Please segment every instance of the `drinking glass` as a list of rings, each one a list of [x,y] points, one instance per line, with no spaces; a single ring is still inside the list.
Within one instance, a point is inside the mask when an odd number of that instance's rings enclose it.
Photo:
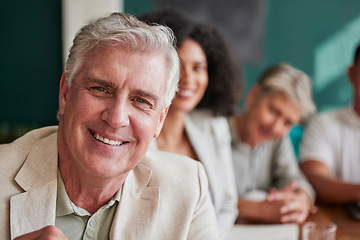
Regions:
[[[311,221],[313,222],[307,222],[303,225],[302,230],[302,239],[305,240],[335,240],[336,238],[336,232],[337,226],[336,224],[331,222],[330,223]]]

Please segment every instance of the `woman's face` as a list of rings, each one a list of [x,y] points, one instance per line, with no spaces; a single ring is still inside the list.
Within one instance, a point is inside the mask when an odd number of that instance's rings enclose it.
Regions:
[[[208,80],[207,61],[205,53],[200,45],[195,41],[190,39],[186,39],[178,51],[178,54],[181,61],[181,71],[179,83],[179,90],[176,95],[173,101],[171,106],[171,110],[175,110],[187,112],[192,111],[202,99],[208,85]]]

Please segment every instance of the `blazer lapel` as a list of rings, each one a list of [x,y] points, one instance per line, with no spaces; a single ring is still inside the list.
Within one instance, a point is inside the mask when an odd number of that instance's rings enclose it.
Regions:
[[[217,173],[218,171],[218,167],[223,167],[218,165],[219,161],[218,160],[218,151],[213,147],[217,145],[214,141],[215,141],[214,134],[209,126],[202,124],[200,129],[197,121],[187,116],[185,123],[185,129],[191,143],[199,159],[204,166],[205,170],[207,174],[210,188],[211,189],[210,194],[213,202],[218,202],[214,199],[218,197],[212,193],[221,191],[221,189],[218,189],[218,182],[214,180],[218,179]]]
[[[56,178],[57,174],[57,158],[56,133],[35,143],[26,159],[24,164],[14,179],[25,192],[12,196],[10,200],[10,215],[11,237],[12,238],[37,230],[46,226],[55,224],[56,204],[57,182]]]
[[[197,122],[197,118],[193,119],[186,115],[185,122],[185,130],[194,149],[200,161],[204,159],[207,159],[202,163],[205,164],[209,161],[212,161],[213,158],[218,156],[216,150],[212,147],[215,146],[214,139],[215,138],[211,128],[208,123],[204,124],[204,122]]]
[[[159,207],[160,189],[156,187],[150,187],[148,186],[151,176],[151,170],[141,163],[128,175],[128,176],[124,184],[121,196],[121,199],[114,217],[112,228],[110,234],[110,239],[153,239],[156,230]]]

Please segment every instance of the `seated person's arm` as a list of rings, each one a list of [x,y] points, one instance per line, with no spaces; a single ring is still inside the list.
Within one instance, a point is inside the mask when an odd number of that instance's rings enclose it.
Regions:
[[[319,200],[324,202],[339,203],[358,201],[360,200],[360,185],[354,184],[346,183],[338,179],[331,177],[329,168],[323,163],[319,161],[315,160],[306,160],[300,164],[302,170],[308,179],[315,189],[317,193],[317,197]]]
[[[269,192],[268,199],[271,200],[283,200],[284,202],[281,211],[282,216],[281,218],[281,222],[292,222],[301,223],[305,221],[312,208],[314,201],[315,191],[300,171],[289,137],[285,137],[275,143],[273,150],[273,164],[274,166],[272,172],[274,181],[272,183],[273,186],[277,186],[277,188],[272,187]]]
[[[247,221],[261,222],[272,223],[278,223],[280,222],[280,218],[281,216],[279,212],[281,206],[281,202],[271,202],[266,199],[261,201],[252,200],[244,198],[239,198],[238,201],[238,215],[239,219],[244,219]]]

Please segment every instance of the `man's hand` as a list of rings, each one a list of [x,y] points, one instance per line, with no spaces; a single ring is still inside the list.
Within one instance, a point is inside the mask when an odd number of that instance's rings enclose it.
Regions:
[[[32,232],[15,238],[15,240],[60,240],[69,240],[62,232],[60,229],[55,226],[47,226],[37,231]]]
[[[271,189],[271,190],[267,198],[268,201],[272,202],[276,202],[281,201],[282,205],[279,211],[280,216],[281,214],[280,221],[282,223],[300,223],[304,222],[309,214],[313,204],[309,196],[305,191],[301,190],[297,190],[297,186],[296,182],[292,182],[291,184],[279,190],[275,189]]]

